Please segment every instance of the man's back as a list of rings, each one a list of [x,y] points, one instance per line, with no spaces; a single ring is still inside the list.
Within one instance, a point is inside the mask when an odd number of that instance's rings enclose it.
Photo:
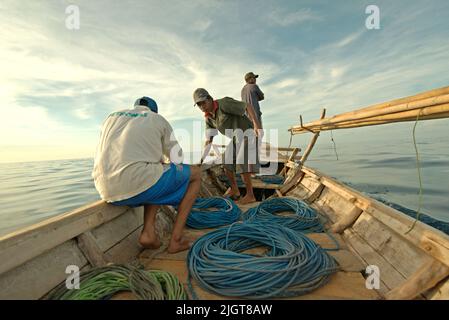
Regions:
[[[180,149],[175,138],[171,139],[172,129],[168,122],[160,115],[150,111],[148,108],[139,106],[133,109],[111,113],[103,125],[100,141],[98,145],[92,174],[97,189],[104,200],[109,201],[119,201],[133,196],[147,189],[157,181],[163,172],[162,162],[163,155],[170,156],[171,149],[176,146]]]
[[[259,118],[262,113],[260,109],[259,101],[264,99],[263,98],[263,94],[257,84],[249,83],[248,83],[242,88],[241,92],[241,96],[242,100],[243,101],[250,104],[254,107],[256,114]]]

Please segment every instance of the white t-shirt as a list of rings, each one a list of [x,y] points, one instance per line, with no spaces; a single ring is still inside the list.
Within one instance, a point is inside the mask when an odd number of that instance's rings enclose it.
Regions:
[[[165,118],[144,106],[138,106],[133,109],[120,111],[110,114],[103,124],[99,143],[97,148],[92,175],[96,187],[102,199],[108,202],[124,200],[137,195],[146,190],[156,183],[163,173],[163,164],[167,158],[176,163],[181,163],[183,159],[182,150],[173,134],[173,129]]]

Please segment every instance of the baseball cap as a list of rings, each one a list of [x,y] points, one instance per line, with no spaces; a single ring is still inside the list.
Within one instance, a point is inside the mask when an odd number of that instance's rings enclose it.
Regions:
[[[194,106],[199,102],[205,101],[210,96],[208,92],[208,91],[203,88],[197,88],[194,92],[193,94]]]
[[[145,106],[149,108],[152,111],[156,113],[158,113],[158,107],[156,101],[151,98],[145,96],[136,100],[134,106]]]
[[[252,77],[257,78],[258,78],[259,75],[256,75],[252,72],[248,72],[245,76],[245,81],[249,79],[250,78],[254,78]]]

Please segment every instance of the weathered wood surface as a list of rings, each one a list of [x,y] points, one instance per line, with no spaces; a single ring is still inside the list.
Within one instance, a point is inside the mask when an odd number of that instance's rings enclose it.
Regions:
[[[436,260],[431,260],[421,266],[416,272],[416,273],[409,277],[407,279],[402,285],[395,288],[386,294],[387,299],[395,300],[414,299],[429,289],[435,286],[439,282],[449,276],[449,267],[443,264]]]
[[[75,240],[69,240],[62,244],[55,247],[41,255],[30,260],[16,268],[0,275],[0,299],[39,299],[56,286],[67,279],[66,269],[68,265],[73,265],[77,266],[81,269],[88,264],[88,262],[78,247]]]
[[[105,266],[109,262],[103,253],[96,240],[90,231],[87,231],[77,237],[78,245],[79,249],[80,249],[86,258],[93,267],[98,267]]]
[[[111,220],[123,214],[130,209],[126,207],[119,207],[107,204],[103,200],[90,205],[77,209],[66,214],[49,219],[0,238],[0,274],[12,269],[79,235]]]

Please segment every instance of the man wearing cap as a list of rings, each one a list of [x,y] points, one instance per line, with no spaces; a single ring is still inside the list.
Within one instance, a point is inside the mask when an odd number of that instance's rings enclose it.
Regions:
[[[214,137],[218,131],[224,135],[232,139],[232,143],[229,144],[224,154],[224,167],[231,186],[225,194],[233,199],[240,198],[240,192],[235,177],[235,173],[240,173],[245,184],[246,188],[246,195],[240,201],[241,204],[248,203],[256,201],[253,191],[251,179],[251,174],[258,172],[260,167],[258,157],[257,136],[261,127],[252,105],[227,97],[220,99],[214,100],[205,89],[199,88],[194,91],[193,97],[194,102],[205,113],[206,127],[206,138],[205,148],[210,147]],[[245,114],[248,113],[249,117]]]
[[[183,237],[183,230],[189,213],[200,189],[200,168],[181,164],[183,158],[182,150],[173,134],[173,129],[164,117],[158,114],[158,108],[156,102],[148,97],[143,97],[136,100],[135,108],[120,111],[110,114],[103,124],[99,143],[97,148],[92,175],[96,187],[102,199],[114,205],[128,206],[133,207],[144,206],[144,226],[138,242],[144,247],[154,249],[161,245],[154,228],[156,215],[160,205],[169,205],[178,206],[178,212],[167,251],[173,253],[185,250],[190,246],[189,241]],[[164,158],[170,159],[171,163],[165,163]]]
[[[259,101],[264,100],[264,94],[256,83],[256,79],[257,79],[259,75],[256,75],[252,72],[250,72],[245,75],[245,79],[246,83],[241,91],[241,97],[242,101],[252,105],[258,118],[260,124],[262,125],[261,117],[262,113],[260,109]]]

